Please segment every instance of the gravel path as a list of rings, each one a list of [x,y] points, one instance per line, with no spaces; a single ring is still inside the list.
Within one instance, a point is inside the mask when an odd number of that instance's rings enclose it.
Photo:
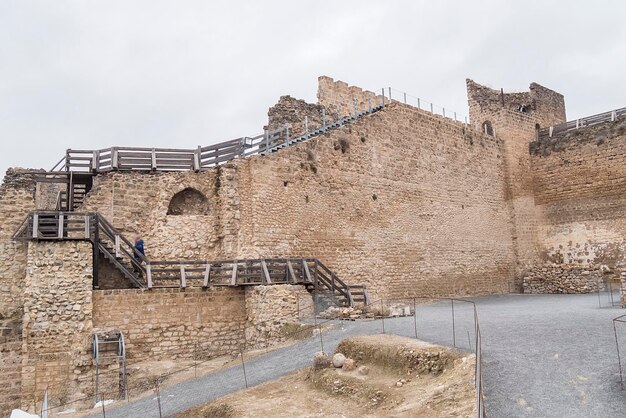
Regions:
[[[485,393],[488,416],[494,417],[626,417],[626,392],[620,391],[615,345],[611,319],[625,311],[618,309],[599,309],[597,295],[507,295],[474,298],[477,304],[483,340]],[[243,371],[240,365],[210,374],[161,390],[161,405],[163,416],[168,416],[244,388]],[[318,337],[245,361],[249,386],[277,378],[308,365],[314,353],[321,349]],[[450,345],[453,341],[451,312],[449,301],[418,308],[417,331],[421,340]],[[323,340],[325,352],[332,352],[341,340],[350,336],[381,333],[381,321],[338,322],[334,329],[323,332]],[[156,396],[146,398],[107,409],[106,417],[159,417]],[[454,340],[459,348],[467,350],[474,342],[471,306],[455,303],[455,331]],[[415,336],[414,318],[385,319],[385,332],[409,336]]]

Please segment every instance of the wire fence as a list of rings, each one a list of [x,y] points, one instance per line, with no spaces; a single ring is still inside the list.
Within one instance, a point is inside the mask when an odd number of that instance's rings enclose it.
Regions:
[[[436,115],[440,115],[451,120],[464,123],[465,125],[469,125],[469,118],[465,115],[445,107],[436,104],[430,101],[397,89],[389,87],[387,89],[389,100],[393,100],[416,107],[419,109],[424,110]]]
[[[322,320],[317,314],[306,314],[319,311],[313,304],[298,304],[298,311],[303,321],[297,330],[282,333],[280,337],[275,337],[261,348],[244,340],[239,345],[228,369],[238,373],[237,390],[261,383],[258,376],[262,361],[251,361],[255,357],[263,356],[271,350],[283,348],[285,342],[308,344],[306,350],[299,351],[300,363],[305,364],[316,351],[325,352],[337,344],[337,336],[332,334],[332,326],[342,324],[349,327],[358,323],[367,327],[361,332],[354,331],[350,336],[373,334],[391,334],[414,338],[436,344],[452,347],[461,351],[475,354],[475,385],[477,417],[486,416],[483,389],[483,361],[481,332],[475,303],[471,300],[451,298],[390,298],[375,300],[363,309],[359,319],[348,318],[326,319]],[[50,414],[75,409],[94,408],[91,413],[106,417],[107,409],[112,406],[119,407],[126,393],[125,403],[134,398],[138,400],[151,392],[152,411],[146,411],[146,416],[166,417],[170,400],[162,394],[163,390],[177,383],[176,376],[180,377],[179,381],[202,378],[207,387],[220,384],[220,376],[211,374],[215,369],[207,366],[214,360],[224,354],[206,355],[202,347],[205,342],[200,339],[194,341],[193,357],[185,361],[182,366],[146,379],[134,381],[134,374],[127,375],[125,381],[128,386],[124,389],[116,386],[122,380],[119,376],[119,369],[111,369],[100,373],[101,388],[97,400],[95,388],[86,396],[70,400],[54,399],[48,402],[48,395],[55,394],[54,385],[48,386],[42,403],[35,402],[35,412],[41,412],[42,418]],[[94,375],[79,379],[74,382],[95,384]],[[110,407],[105,400],[116,400]],[[127,362],[127,371],[132,365]]]

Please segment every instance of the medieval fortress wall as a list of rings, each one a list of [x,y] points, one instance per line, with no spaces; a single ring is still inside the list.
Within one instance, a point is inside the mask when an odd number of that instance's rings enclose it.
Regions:
[[[624,267],[624,138],[626,126],[623,121],[609,122],[537,141],[537,129],[566,121],[563,96],[533,82],[528,93],[504,93],[467,80],[471,123],[467,125],[394,101],[380,111],[270,155],[240,158],[203,172],[140,172],[114,171],[97,175],[80,211],[98,211],[127,236],[141,234],[149,258],[168,260],[206,260],[283,257],[318,257],[347,282],[366,284],[371,297],[454,296],[501,293],[525,290],[567,292],[591,291],[602,275],[598,267],[618,271]],[[31,406],[47,386],[86,395],[93,391],[90,337],[95,330],[121,329],[126,339],[129,359],[191,357],[199,348],[205,356],[236,352],[243,345],[262,346],[279,337],[283,323],[295,321],[310,295],[303,287],[291,285],[196,289],[130,289],[121,274],[104,261],[93,267],[90,242],[15,242],[12,237],[28,211],[53,208],[57,190],[52,186],[36,185],[31,172],[11,170],[0,190],[0,416],[13,406]],[[269,110],[268,130],[290,124],[290,137],[295,137],[332,119],[380,103],[382,95],[320,76],[317,105],[284,96]],[[93,268],[100,274],[100,289],[92,290]]]

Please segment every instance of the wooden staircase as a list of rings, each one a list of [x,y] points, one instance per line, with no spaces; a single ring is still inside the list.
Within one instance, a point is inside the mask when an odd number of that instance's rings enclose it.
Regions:
[[[94,247],[94,266],[97,267],[99,258],[102,257],[114,266],[130,283],[133,287],[141,288],[235,286],[246,286],[284,284],[302,284],[315,295],[331,298],[335,304],[342,306],[352,306],[369,303],[365,285],[349,285],[340,278],[320,260],[313,258],[279,258],[200,261],[155,261],[136,251],[133,243],[128,239],[99,213],[89,212],[40,211],[30,213],[15,234],[13,239],[24,240],[50,240],[54,241],[77,240],[90,241]],[[94,268],[94,287],[98,288],[97,268]]]

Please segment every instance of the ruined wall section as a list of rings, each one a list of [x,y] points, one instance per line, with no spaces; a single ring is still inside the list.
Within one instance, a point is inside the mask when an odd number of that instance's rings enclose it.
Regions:
[[[116,172],[97,175],[93,188],[87,196],[85,204],[78,210],[89,211],[98,211],[130,240],[137,233],[145,240],[146,256],[152,259],[167,260],[192,260],[215,259],[222,257],[222,239],[226,233],[237,226],[233,225],[235,213],[226,213],[222,212],[224,202],[229,202],[233,199],[232,192],[221,187],[224,182],[220,177],[223,171],[226,177],[232,176],[227,169],[216,169],[205,172],[156,173],[144,172]],[[187,189],[195,189],[206,197],[206,207],[193,213],[175,214],[167,214],[173,197]]]
[[[290,96],[281,96],[277,104],[271,107],[268,112],[268,124],[266,128],[271,131],[284,128],[288,125],[290,138],[294,138],[303,135],[307,129],[310,131],[323,127],[323,112],[326,112],[327,124],[333,119],[333,114],[321,105],[308,103],[304,100],[296,99]],[[307,128],[305,127],[305,118],[308,118]]]
[[[104,290],[94,291],[94,328],[98,330],[108,330],[117,329],[122,331],[126,342],[128,358],[130,363],[151,359],[156,360],[197,357],[203,359],[218,355],[237,353],[244,342],[244,330],[246,317],[244,289],[240,288],[184,289],[142,289]]]
[[[367,285],[371,293],[382,295],[429,295],[436,296],[506,292],[513,276],[514,259],[505,194],[505,184],[501,142],[455,123],[409,106],[395,103],[384,110],[311,140],[267,156],[237,162],[242,206],[242,227],[245,243],[240,254],[252,257],[275,256],[318,257],[348,283]]]
[[[286,334],[290,329],[286,327],[290,324],[298,324],[301,316],[301,311],[310,311],[313,305],[312,295],[301,285],[269,285],[267,286],[251,286],[246,288],[246,344],[247,348],[257,347],[265,347],[285,340]]]
[[[565,122],[566,118],[564,96],[552,90],[533,82],[527,92],[511,92],[505,93],[501,90],[496,90],[466,79],[468,93],[470,116],[472,123],[480,127],[484,121],[491,121],[491,115],[499,113],[503,109],[513,112],[526,113],[531,117],[535,118],[535,122],[542,127],[550,126]],[[522,105],[526,106],[526,112],[519,111]]]
[[[341,117],[354,114],[354,103],[356,98],[357,108],[358,112],[367,110],[370,106],[374,106],[382,104],[382,97],[379,92],[375,93],[356,86],[351,86],[346,83],[327,76],[322,76],[318,78],[318,89],[317,96],[319,105],[323,106],[334,115],[338,115]],[[389,101],[386,97],[385,104]]]
[[[24,313],[22,353],[22,391],[21,402],[23,407],[31,409],[35,399],[39,399],[48,387],[51,398],[58,399],[80,398],[88,394],[82,391],[91,386],[92,274],[91,244],[87,242],[72,241],[62,242],[39,242],[31,241],[28,245],[28,266],[24,289]]]
[[[530,148],[534,185],[535,201],[540,219],[539,238],[542,259],[544,263],[594,267],[605,265],[612,269],[626,269],[626,195],[626,162],[623,157],[626,153],[626,119],[565,132],[532,143]]]
[[[8,169],[0,189],[0,384],[0,416],[9,416],[11,409],[20,407],[21,387],[22,338],[23,296],[27,259],[27,243],[13,241],[12,237],[28,212],[35,208],[35,183],[30,172],[20,169]]]

